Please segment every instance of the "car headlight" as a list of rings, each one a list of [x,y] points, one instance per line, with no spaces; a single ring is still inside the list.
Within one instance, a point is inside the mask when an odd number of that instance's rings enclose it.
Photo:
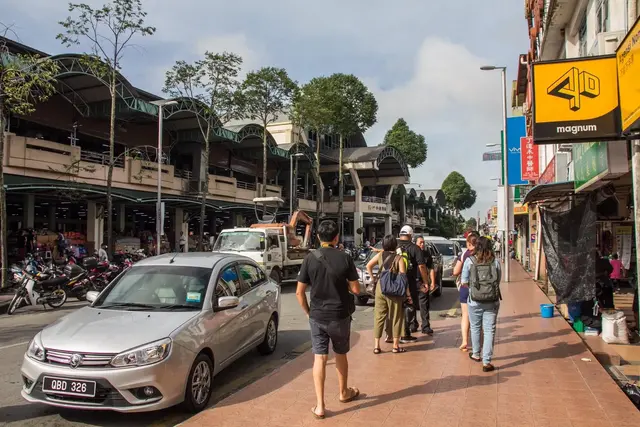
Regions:
[[[154,342],[120,353],[111,360],[110,364],[115,367],[122,367],[143,366],[157,363],[163,360],[169,355],[171,344],[171,338],[166,338],[161,340]]]
[[[38,361],[45,361],[45,350],[40,337],[40,332],[32,339],[27,350],[27,355],[31,358]]]

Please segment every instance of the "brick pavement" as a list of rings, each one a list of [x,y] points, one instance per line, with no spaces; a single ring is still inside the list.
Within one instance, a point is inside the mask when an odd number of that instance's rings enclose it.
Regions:
[[[503,301],[500,311],[494,362],[497,368],[493,373],[482,373],[481,364],[470,361],[467,354],[458,350],[460,338],[458,321],[449,319],[434,321],[435,337],[420,336],[419,341],[406,346],[409,351],[404,354],[391,354],[389,344],[380,355],[374,355],[371,332],[353,333],[350,360],[350,383],[361,390],[361,399],[348,404],[341,404],[338,399],[336,372],[330,359],[327,375],[327,419],[315,420],[310,412],[315,402],[311,372],[312,356],[308,352],[278,370],[185,422],[183,426],[239,427],[243,426],[280,427],[326,426],[373,427],[401,426],[406,427],[562,426],[573,427],[640,427],[640,413],[628,399],[562,318],[542,319],[539,315],[539,304],[549,301],[518,264],[513,263],[512,283],[503,285]]]

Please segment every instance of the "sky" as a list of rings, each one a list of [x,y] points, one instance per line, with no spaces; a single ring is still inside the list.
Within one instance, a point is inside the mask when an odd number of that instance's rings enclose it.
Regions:
[[[160,95],[165,73],[177,60],[194,61],[206,52],[233,51],[244,58],[244,72],[264,66],[284,67],[301,85],[314,77],[339,72],[357,75],[376,96],[379,106],[377,122],[365,135],[368,145],[375,146],[381,143],[387,130],[402,116],[413,130],[424,135],[428,144],[428,158],[423,165],[411,171],[411,186],[427,189],[440,188],[442,181],[453,170],[462,173],[478,194],[477,203],[463,216],[484,216],[496,199],[496,182],[490,179],[499,176],[500,162],[481,162],[488,143],[499,143],[502,124],[502,102],[500,73],[478,70],[481,65],[507,66],[509,87],[516,75],[518,55],[528,50],[528,36],[522,1],[479,0],[326,0],[313,2],[302,0],[242,0],[233,2],[220,0],[143,0],[148,24],[158,28],[153,36],[135,38],[123,61],[123,74],[134,86]],[[65,0],[3,0],[1,23],[10,26],[20,42],[51,54],[82,50],[65,48],[55,37],[62,29],[58,23],[69,15]],[[108,0],[83,0],[93,6],[100,6]]]

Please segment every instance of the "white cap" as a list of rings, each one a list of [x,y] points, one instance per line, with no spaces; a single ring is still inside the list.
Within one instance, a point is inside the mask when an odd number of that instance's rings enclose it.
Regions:
[[[411,226],[407,225],[406,225],[402,227],[399,234],[400,236],[405,235],[413,235],[413,230]]]

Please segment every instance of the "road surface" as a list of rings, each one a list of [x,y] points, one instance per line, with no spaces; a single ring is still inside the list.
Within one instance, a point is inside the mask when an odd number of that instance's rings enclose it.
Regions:
[[[188,414],[183,413],[176,408],[149,414],[135,414],[125,415],[108,412],[70,411],[39,404],[30,404],[23,400],[20,394],[21,385],[20,368],[24,352],[33,336],[45,326],[85,304],[70,301],[61,310],[21,309],[12,316],[0,315],[0,426],[30,426],[47,427],[78,426],[138,426],[155,427],[174,426],[188,418]],[[308,322],[297,304],[293,284],[283,284],[282,312],[278,347],[275,353],[266,357],[259,356],[256,351],[246,355],[216,377],[214,381],[214,392],[211,405],[232,393],[253,382],[306,351],[310,348]],[[454,313],[457,305],[457,292],[455,288],[445,288],[442,297],[436,299],[432,304],[431,316],[434,320],[443,315]],[[373,315],[372,301],[368,307],[358,307],[354,317],[354,330],[372,329]]]

